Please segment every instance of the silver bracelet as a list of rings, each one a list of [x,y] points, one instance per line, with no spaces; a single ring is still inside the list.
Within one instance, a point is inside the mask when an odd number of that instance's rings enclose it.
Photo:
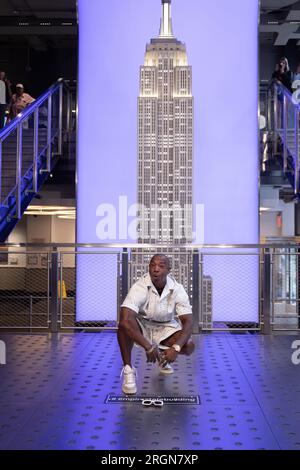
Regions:
[[[154,343],[149,350],[146,350],[146,353],[149,354],[153,352],[156,348],[156,346]]]

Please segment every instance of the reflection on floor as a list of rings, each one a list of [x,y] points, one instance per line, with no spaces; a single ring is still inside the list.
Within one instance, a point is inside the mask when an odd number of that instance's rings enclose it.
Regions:
[[[197,348],[193,356],[189,357],[180,356],[175,366],[175,373],[170,376],[159,375],[157,366],[146,364],[143,350],[134,348],[134,362],[139,372],[139,395],[176,396],[200,395],[201,405],[164,405],[162,409],[154,407],[144,407],[139,403],[104,404],[107,394],[121,394],[120,379],[121,364],[115,332],[110,332],[55,335],[0,334],[0,339],[6,342],[7,356],[7,365],[0,365],[0,449],[225,449],[300,449],[300,365],[293,365],[291,343],[300,336],[279,335],[272,336],[220,333],[195,336]]]

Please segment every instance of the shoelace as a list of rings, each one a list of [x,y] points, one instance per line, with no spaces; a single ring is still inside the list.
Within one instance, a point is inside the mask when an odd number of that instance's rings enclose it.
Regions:
[[[132,367],[132,372],[129,373],[134,373],[137,380],[138,376],[136,368]],[[120,376],[121,379],[123,375],[124,375],[125,371],[125,366],[124,366],[121,371]]]
[[[172,367],[170,363],[168,362],[165,363],[161,364],[160,363],[159,367],[164,368],[168,368],[168,366]]]

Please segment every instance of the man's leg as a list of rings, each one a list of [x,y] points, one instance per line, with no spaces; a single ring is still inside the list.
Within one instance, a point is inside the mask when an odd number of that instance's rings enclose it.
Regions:
[[[141,334],[141,330],[134,313],[127,310],[121,309],[120,319],[119,324],[117,335],[119,345],[124,366],[128,365],[132,368],[131,359],[131,354],[134,342],[129,332],[128,326],[130,326],[130,330],[133,330]]]
[[[126,308],[121,308],[119,326],[117,335],[124,366],[122,371],[123,377],[122,391],[126,394],[134,394],[137,392],[136,375],[136,371],[131,362],[131,354],[134,342],[135,341],[142,346],[144,342],[147,346],[147,340],[143,337],[142,332],[136,318],[136,312]]]

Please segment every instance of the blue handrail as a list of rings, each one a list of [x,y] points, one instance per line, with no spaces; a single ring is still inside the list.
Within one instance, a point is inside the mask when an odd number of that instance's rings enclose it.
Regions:
[[[20,123],[28,118],[33,112],[36,109],[47,100],[49,96],[53,94],[58,88],[62,82],[64,82],[63,78],[59,78],[56,83],[51,86],[38,98],[32,103],[28,106],[16,117],[12,121],[12,122],[5,126],[0,132],[0,141],[4,140]]]
[[[300,188],[299,182],[300,180],[300,170],[299,166],[300,158],[300,138],[299,134],[300,126],[300,104],[293,101],[293,93],[287,89],[284,85],[279,82],[275,82],[270,85],[273,92],[274,102],[272,112],[273,110],[274,132],[274,154],[277,154],[278,138],[279,137],[283,145],[283,173],[290,177],[292,173],[288,167],[288,162],[289,154],[293,161],[293,169],[292,182],[294,189],[294,193],[299,196]],[[293,121],[291,126],[288,122],[291,111],[293,114]],[[282,94],[283,99],[278,99],[278,89]]]
[[[280,89],[284,96],[285,95],[288,99],[289,101],[293,103],[294,107],[300,107],[300,100],[298,104],[294,102],[292,98],[294,93],[295,92],[292,92],[288,89],[280,82],[276,82],[275,84],[278,89]]]

